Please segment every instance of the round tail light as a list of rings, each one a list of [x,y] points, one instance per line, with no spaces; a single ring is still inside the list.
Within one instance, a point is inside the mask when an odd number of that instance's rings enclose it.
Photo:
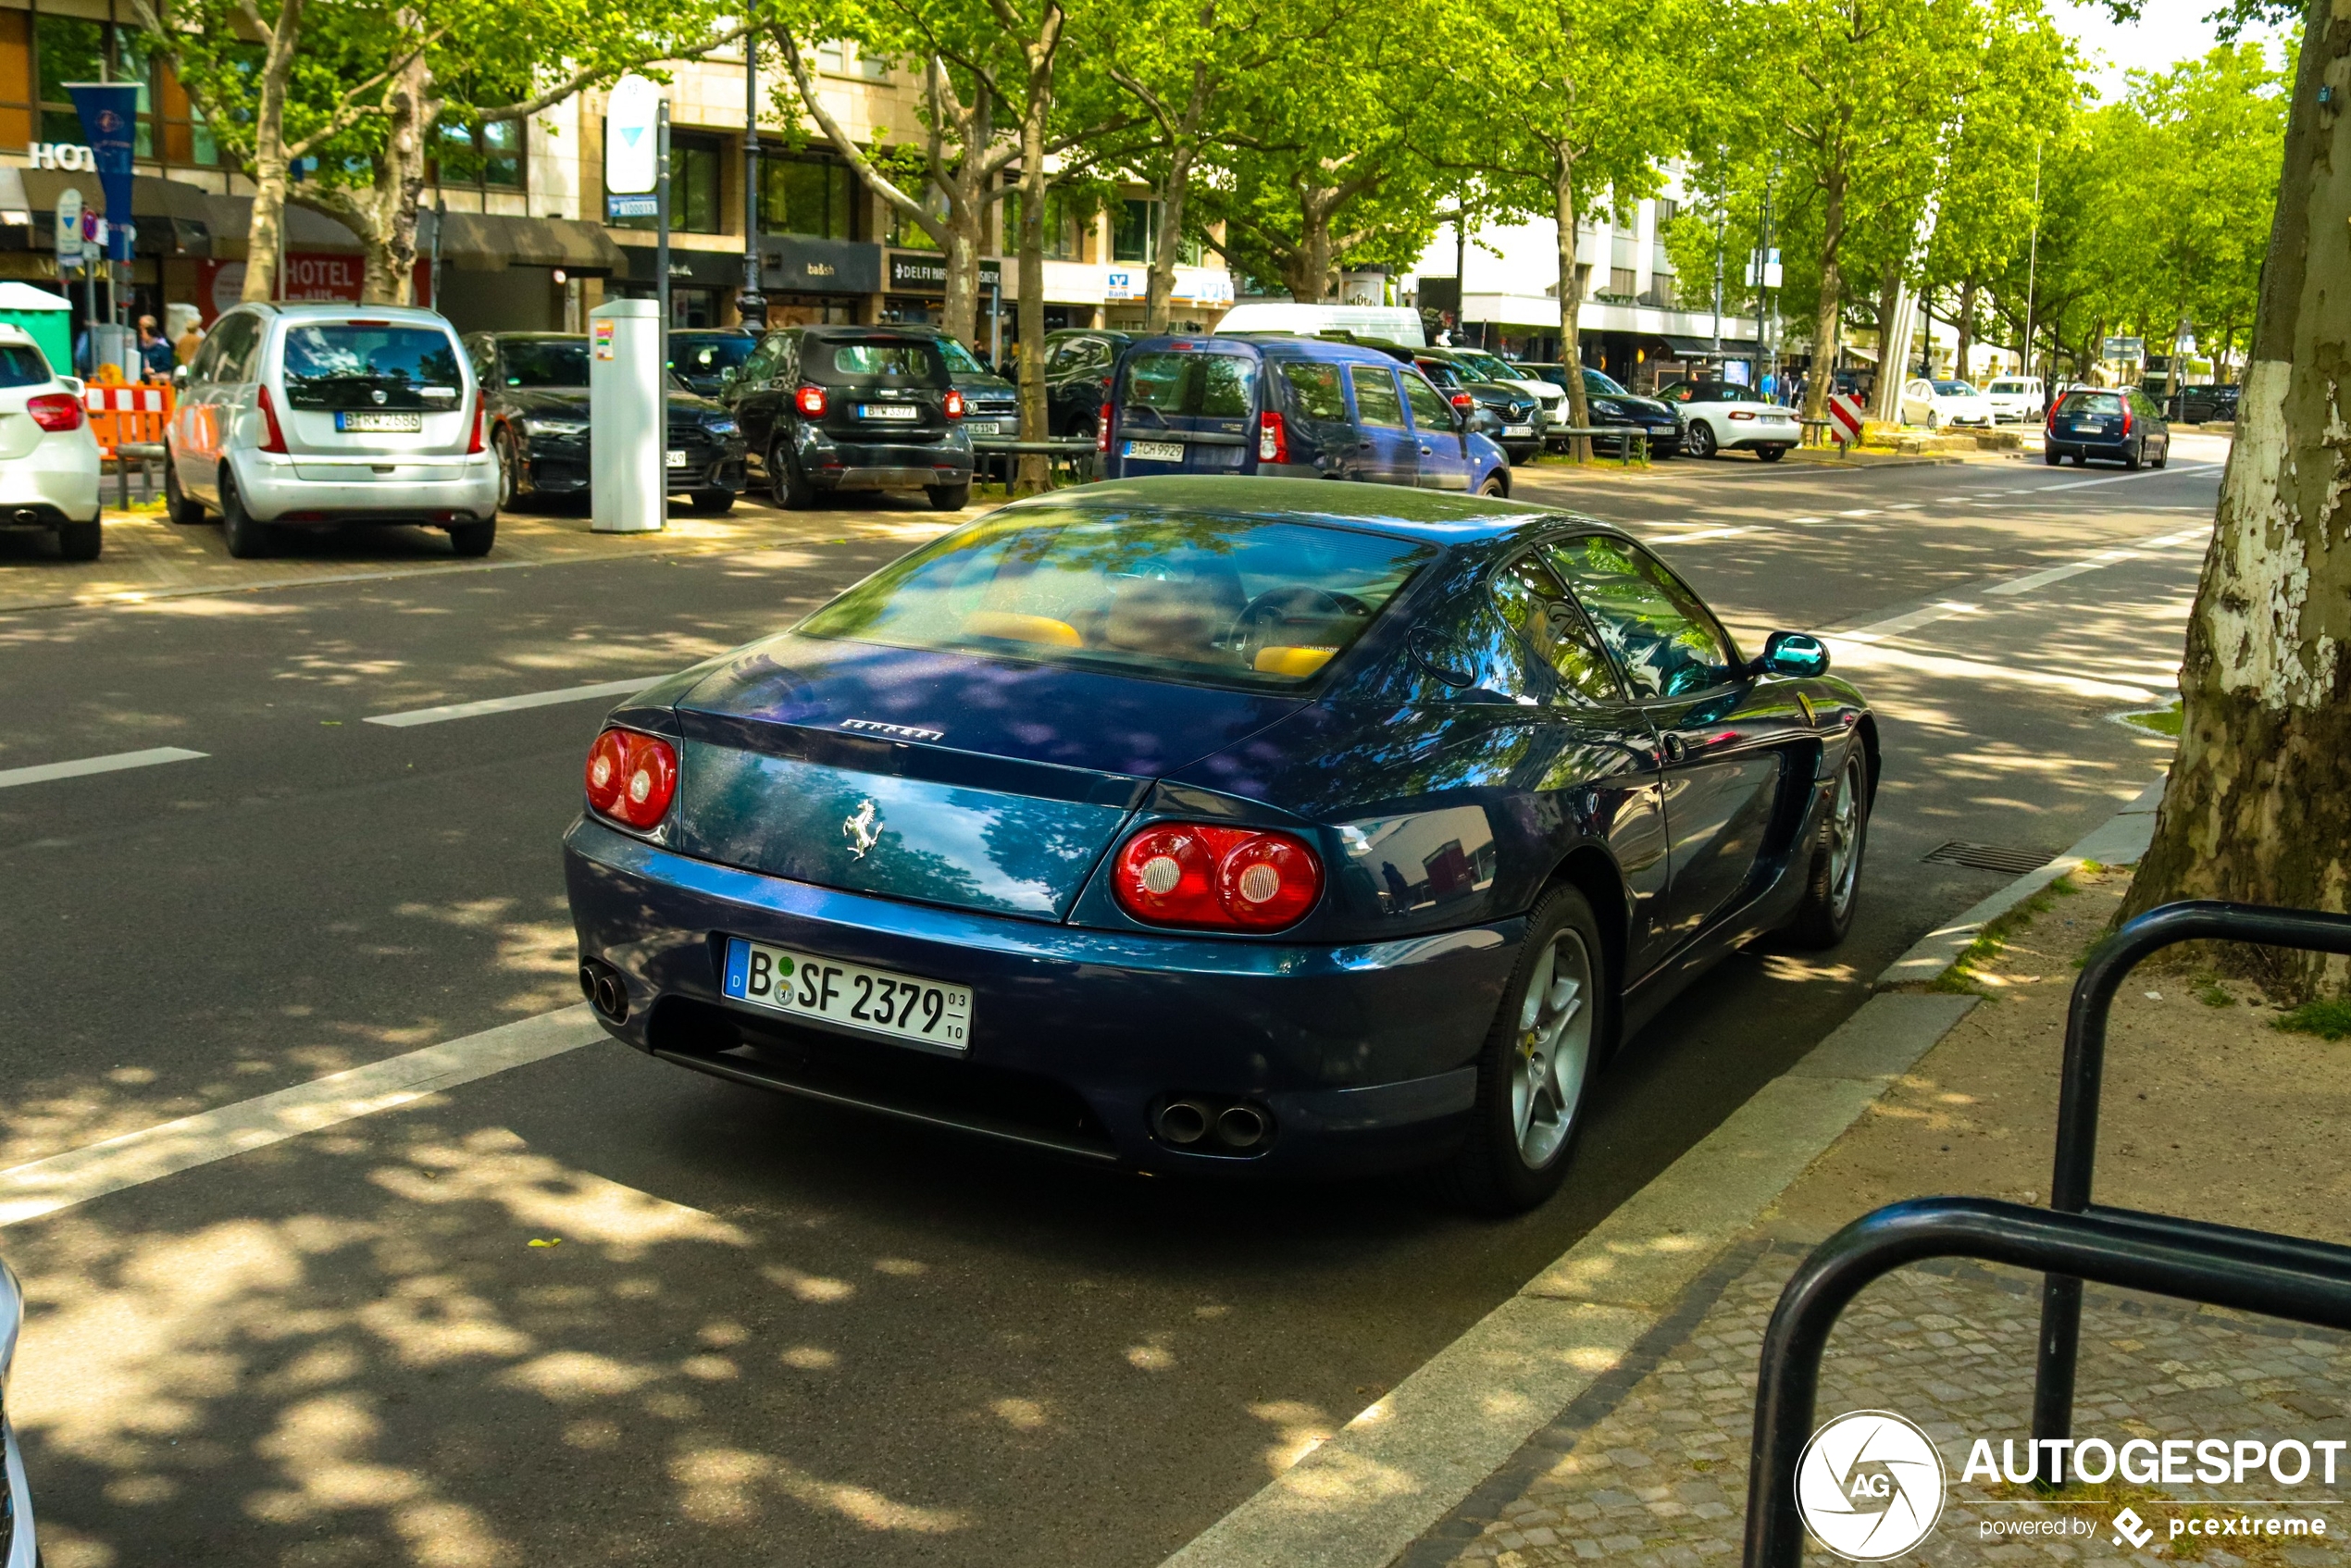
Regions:
[[[1113,868],[1114,899],[1128,915],[1148,924],[1211,929],[1269,931],[1294,924],[1312,908],[1323,888],[1323,870],[1318,855],[1303,840],[1285,832],[1187,823],[1161,823],[1141,829],[1125,843]]]
[[[655,827],[665,818],[675,793],[678,773],[676,752],[666,740],[631,730],[610,728],[598,736],[588,756],[585,773],[585,790],[590,807],[599,815],[641,830]]]
[[[827,413],[827,398],[823,388],[811,384],[802,384],[795,393],[795,404],[802,415],[811,417],[821,417]]]

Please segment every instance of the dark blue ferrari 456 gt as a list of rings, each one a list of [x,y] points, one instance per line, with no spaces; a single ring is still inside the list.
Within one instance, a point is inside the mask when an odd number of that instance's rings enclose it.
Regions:
[[[1673,572],[1618,529],[1532,505],[1398,488],[1221,477],[1100,483],[1005,506],[904,556],[784,631],[665,679],[616,708],[587,757],[584,810],[565,841],[584,989],[616,1037],[655,1056],[721,1077],[1157,1172],[1304,1172],[1439,1163],[1463,1201],[1497,1212],[1536,1204],[1559,1184],[1596,1068],[1671,996],[1735,946],[1776,928],[1805,946],[1835,945],[1849,928],[1880,751],[1872,713],[1811,636],[1777,632],[1750,658]]]

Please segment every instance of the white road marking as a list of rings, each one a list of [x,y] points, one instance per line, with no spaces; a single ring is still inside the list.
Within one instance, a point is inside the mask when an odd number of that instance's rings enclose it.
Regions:
[[[0,1226],[12,1225],[185,1170],[414,1101],[437,1091],[578,1049],[605,1037],[584,1004],[547,1013],[11,1168],[0,1172]]]
[[[1862,517],[1873,515],[1877,509],[1872,508],[1859,508],[1838,512],[1836,516],[1847,517]]]
[[[2044,586],[2114,564],[2141,557],[2146,552],[2165,549],[2208,538],[2209,528],[2197,528],[2143,541],[2131,547],[2109,550],[2067,565],[2047,568],[1988,586],[1983,591],[1991,595],[2015,595],[2028,592]]]
[[[1690,533],[1661,536],[1646,542],[1674,545],[1699,541],[1760,533],[1768,530],[1757,526],[1749,525],[1702,529]]]
[[[160,747],[150,749],[0,771],[0,789],[206,757],[207,753],[176,747]]]
[[[1854,629],[1826,634],[1831,641],[1860,644],[1874,643],[1913,629],[1958,616],[1984,613],[1982,606],[1966,602],[1944,601]]]
[[[384,715],[368,716],[364,722],[377,725],[404,728],[603,697],[620,695],[641,691],[664,677],[656,675]]]
[[[2122,482],[2204,473],[2219,469],[2223,465],[2208,463],[2161,469],[2146,469],[2097,478],[2054,484],[2044,484],[2008,492],[2014,494],[2034,494]]]

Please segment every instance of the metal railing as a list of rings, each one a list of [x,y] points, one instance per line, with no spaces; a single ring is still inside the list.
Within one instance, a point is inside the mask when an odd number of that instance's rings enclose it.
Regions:
[[[1797,1568],[1804,1535],[1795,1496],[1797,1466],[1813,1425],[1821,1358],[1837,1316],[1865,1286],[1893,1269],[1931,1257],[1967,1257],[2032,1269],[2045,1274],[2033,1426],[2035,1441],[2070,1437],[2084,1280],[2330,1327],[2351,1330],[2351,1247],[2091,1203],[2091,1191],[2108,1014],[2121,981],[2146,955],[2186,940],[2229,940],[2307,951],[2351,953],[2351,916],[2215,902],[2168,904],[2131,921],[2089,956],[2069,1003],[2050,1208],[2044,1210],[1985,1199],[1930,1198],[1892,1205],[1858,1219],[1813,1251],[1787,1282],[1763,1339],[1751,1462],[1744,1568]]]

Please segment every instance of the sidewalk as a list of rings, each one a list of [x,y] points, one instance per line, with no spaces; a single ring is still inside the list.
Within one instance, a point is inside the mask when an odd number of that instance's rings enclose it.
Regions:
[[[2128,875],[2097,867],[2136,860],[2152,828],[2153,790],[2069,853],[1926,939],[1880,982],[1882,993],[1520,1292],[1333,1438],[1171,1558],[1167,1568],[1356,1568],[1736,1562],[1743,1524],[1757,1346],[1782,1284],[1810,1246],[1861,1213],[1905,1196],[1977,1193],[2037,1203],[2048,1178],[2059,1056],[2074,960],[2119,903]],[[1966,1263],[1904,1269],[1867,1290],[1841,1322],[1824,1368],[1821,1419],[1860,1408],[1899,1412],[1936,1438],[1953,1484],[1941,1525],[1906,1562],[1947,1563],[2121,1556],[2110,1522],[2126,1503],[2159,1531],[2139,1560],[2305,1565],[2351,1561],[2351,1466],[2333,1487],[2284,1488],[2303,1517],[2325,1520],[2326,1539],[2169,1537],[2170,1527],[2279,1512],[2245,1506],[2274,1489],[2110,1484],[2053,1506],[2021,1487],[1961,1479],[1973,1437],[2028,1434],[2038,1277]],[[2276,1014],[2242,988],[2156,969],[2135,976],[2115,1013],[2098,1177],[2100,1201],[2351,1242],[2351,1185],[2333,1136],[2351,1111],[2337,1046],[2270,1027]],[[2351,1338],[2096,1288],[2087,1294],[2076,1430],[2113,1440],[2350,1439]],[[1986,1533],[2056,1513],[2078,1517],[2064,1537]]]

